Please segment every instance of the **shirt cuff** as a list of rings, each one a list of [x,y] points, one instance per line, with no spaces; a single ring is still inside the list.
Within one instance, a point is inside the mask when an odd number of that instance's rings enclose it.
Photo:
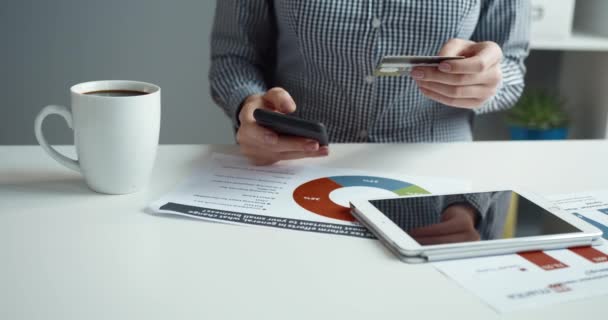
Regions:
[[[477,115],[506,110],[514,106],[519,99],[523,91],[524,83],[522,71],[518,65],[511,61],[503,61],[501,64],[502,78],[496,90],[496,94],[485,102],[481,107],[473,109]]]
[[[224,109],[233,122],[233,123],[237,128],[240,126],[239,115],[240,110],[243,103],[246,98],[252,95],[264,93],[266,90],[262,86],[254,84],[250,84],[239,87],[232,91],[229,97],[226,99]]]

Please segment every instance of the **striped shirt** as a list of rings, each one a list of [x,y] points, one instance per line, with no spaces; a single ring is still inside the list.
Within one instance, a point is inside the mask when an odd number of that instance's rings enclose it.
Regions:
[[[285,88],[295,100],[297,107],[296,116],[322,122],[327,126],[330,142],[413,142],[464,141],[472,139],[471,126],[475,114],[504,110],[512,107],[523,91],[525,67],[523,62],[529,51],[529,0],[268,0],[219,0],[217,4],[211,43],[212,66],[209,74],[213,99],[235,123],[239,107],[247,96],[267,91],[271,87],[279,86]],[[410,76],[373,78],[373,70],[382,57],[388,55],[435,55],[450,38],[497,42],[503,50],[502,70],[503,79],[495,96],[475,110],[448,107],[423,96]]]

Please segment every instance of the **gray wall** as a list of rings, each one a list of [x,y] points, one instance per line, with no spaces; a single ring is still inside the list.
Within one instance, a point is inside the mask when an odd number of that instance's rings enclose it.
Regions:
[[[38,111],[46,104],[69,104],[68,88],[73,84],[89,80],[110,79],[140,80],[159,84],[163,90],[163,113],[160,143],[233,143],[233,135],[229,120],[210,99],[207,76],[209,64],[209,39],[215,2],[207,0],[105,0],[101,1],[83,0],[1,0],[0,8],[0,144],[35,144],[33,121]],[[71,132],[60,117],[49,117],[45,123],[45,132],[51,143],[68,144],[73,142]]]

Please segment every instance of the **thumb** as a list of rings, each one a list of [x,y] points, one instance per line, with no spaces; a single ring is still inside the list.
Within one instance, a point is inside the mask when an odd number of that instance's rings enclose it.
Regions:
[[[463,52],[467,50],[471,45],[476,44],[470,40],[460,39],[454,38],[445,43],[443,47],[439,50],[438,56],[454,56],[463,55]]]
[[[450,220],[454,218],[458,213],[458,211],[453,204],[445,209],[441,215],[440,220],[441,222],[445,222]]]
[[[293,113],[296,109],[296,105],[293,99],[289,93],[284,89],[279,87],[275,87],[267,91],[267,93],[263,96],[263,100],[266,107],[273,110],[284,113]]]

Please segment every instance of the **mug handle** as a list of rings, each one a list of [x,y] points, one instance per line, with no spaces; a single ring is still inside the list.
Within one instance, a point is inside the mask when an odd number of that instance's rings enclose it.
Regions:
[[[49,115],[56,114],[62,116],[65,120],[70,128],[72,128],[72,114],[68,107],[56,105],[48,105],[40,111],[35,120],[35,134],[38,142],[45,152],[58,162],[68,168],[81,173],[79,162],[63,155],[56,151],[46,140],[42,131],[42,124],[45,118]]]

